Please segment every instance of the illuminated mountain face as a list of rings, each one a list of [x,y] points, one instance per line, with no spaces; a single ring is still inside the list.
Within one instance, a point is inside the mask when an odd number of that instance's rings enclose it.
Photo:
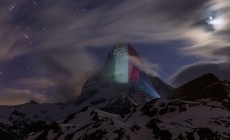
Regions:
[[[139,67],[138,68],[138,64],[143,64],[143,62],[141,59],[139,54],[137,53],[135,49],[131,47],[131,45],[123,43],[122,44],[118,44],[108,55],[108,56],[105,67],[104,68],[103,74],[106,80],[108,80],[112,82],[124,84],[129,84],[129,86],[133,89],[143,92],[155,98],[160,98],[160,97],[156,91],[151,84],[145,72],[141,71]]]

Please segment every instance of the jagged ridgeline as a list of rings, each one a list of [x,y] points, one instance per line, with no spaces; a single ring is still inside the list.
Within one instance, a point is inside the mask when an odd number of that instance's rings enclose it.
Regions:
[[[155,98],[160,98],[159,94],[157,92],[152,85],[147,75],[144,70],[144,63],[141,58],[139,54],[137,52],[130,44],[126,43],[120,43],[116,45],[115,45],[114,49],[110,52],[108,54],[107,59],[102,71],[102,76],[106,81],[111,82],[123,84],[127,84],[130,89],[135,90],[143,92],[148,95]]]

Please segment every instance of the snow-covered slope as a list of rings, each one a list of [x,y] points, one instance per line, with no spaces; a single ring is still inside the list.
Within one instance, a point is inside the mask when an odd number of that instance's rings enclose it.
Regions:
[[[102,140],[107,139],[138,140],[143,139],[147,140],[154,139],[222,139],[230,139],[230,112],[219,102],[213,102],[209,100],[203,100],[192,102],[188,101],[160,99],[156,99],[144,105],[130,108],[127,112],[121,115],[114,115],[91,107],[87,107],[78,112],[72,114],[57,122],[49,126],[40,132],[32,133],[27,137],[28,140],[39,139],[60,139],[58,140],[66,139],[70,139],[74,140],[79,139],[81,140],[90,139]]]
[[[127,87],[116,88],[119,93],[112,97],[109,94],[114,87],[116,85],[98,82],[98,78],[89,81],[85,86],[82,95],[87,94],[91,91],[102,90],[106,90],[110,91],[108,94],[102,94],[99,92],[93,92],[90,99],[85,100],[81,105],[86,103],[91,107],[86,107],[65,117],[54,123],[45,126],[47,127],[41,131],[36,131],[31,133],[25,137],[29,140],[38,139],[77,139],[81,140],[90,139],[125,139],[129,140],[150,139],[182,139],[209,139],[213,140],[220,139],[230,139],[230,112],[229,106],[230,102],[228,89],[230,84],[226,81],[221,81],[211,74],[207,74],[199,78],[186,84],[180,88],[176,89],[178,99],[168,99],[164,98],[158,99],[154,99],[145,104],[134,104],[137,103],[146,101],[144,95],[133,90],[123,90]],[[94,104],[87,102],[97,98],[102,96],[105,100],[96,104]],[[117,107],[115,110],[123,110],[117,114],[112,114],[107,112],[114,112],[114,103]],[[180,99],[186,99],[186,101]]]
[[[43,127],[50,123],[54,121],[57,121],[65,117],[74,112],[78,111],[79,109],[78,107],[72,104],[63,103],[51,104],[39,104],[33,101],[30,102],[25,104],[13,106],[0,106],[0,138],[6,139],[6,140],[10,139],[10,140],[23,138],[26,134],[27,136],[30,131],[37,131],[43,129]]]

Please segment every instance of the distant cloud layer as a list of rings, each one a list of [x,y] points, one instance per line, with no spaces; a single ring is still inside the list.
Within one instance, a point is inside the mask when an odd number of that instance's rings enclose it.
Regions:
[[[229,30],[229,18],[230,2],[223,0],[112,0],[109,2],[106,0],[102,0],[95,2],[88,0],[80,0],[76,1],[70,0],[62,1],[64,0],[35,1],[24,0],[15,2],[3,1],[0,2],[0,23],[1,27],[0,38],[0,62],[4,63],[13,58],[29,54],[39,53],[43,54],[43,58],[38,66],[40,68],[37,75],[28,79],[21,79],[13,82],[19,83],[24,87],[32,86],[34,90],[38,90],[43,86],[37,87],[35,83],[37,79],[44,79],[49,87],[56,88],[59,92],[56,96],[58,101],[62,101],[67,100],[79,95],[82,85],[88,76],[98,70],[96,64],[97,58],[84,49],[88,46],[99,47],[113,44],[119,40],[124,40],[131,43],[144,43],[152,44],[177,40],[187,42],[178,51],[181,55],[190,56],[199,56],[202,61],[179,68],[177,72],[168,79],[174,85],[180,85],[187,81],[207,72],[212,72],[223,78],[230,79],[228,72],[230,70],[229,63],[230,58],[229,51]],[[49,100],[53,102],[54,98],[44,94],[45,98],[31,97],[42,102]],[[213,21],[209,21],[210,16],[213,17]],[[152,66],[160,66],[153,64]],[[14,87],[10,87],[15,91]]]

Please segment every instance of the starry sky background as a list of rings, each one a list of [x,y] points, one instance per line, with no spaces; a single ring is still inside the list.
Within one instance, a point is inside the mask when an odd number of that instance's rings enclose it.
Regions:
[[[33,100],[40,102],[53,102],[66,101],[77,97],[80,93],[82,86],[86,79],[98,71],[105,61],[107,54],[114,46],[117,42],[122,41],[128,42],[140,53],[149,69],[149,72],[159,77],[174,87],[178,87],[186,82],[209,72],[213,73],[222,79],[230,80],[230,49],[229,45],[230,33],[230,22],[229,18],[230,10],[230,1],[226,0],[134,0],[8,0],[6,1],[0,1],[0,104],[18,104]]]

